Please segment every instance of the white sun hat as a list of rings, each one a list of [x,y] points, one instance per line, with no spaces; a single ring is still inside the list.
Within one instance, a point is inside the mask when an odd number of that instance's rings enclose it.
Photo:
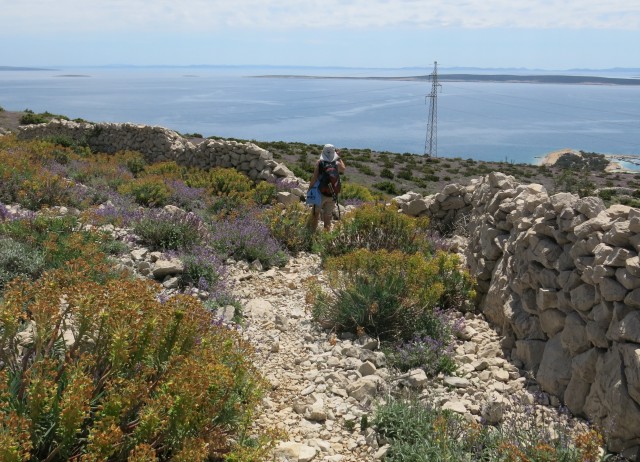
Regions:
[[[334,161],[338,158],[337,157],[336,151],[334,146],[330,144],[325,144],[322,151],[320,158],[322,160],[330,162]]]

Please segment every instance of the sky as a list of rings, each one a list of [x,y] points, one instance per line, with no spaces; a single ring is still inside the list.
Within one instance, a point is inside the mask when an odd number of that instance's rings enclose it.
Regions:
[[[229,65],[332,66],[383,68],[430,67],[435,60],[444,67],[520,68],[561,70],[579,68],[602,69],[617,67],[640,68],[640,0],[261,0],[0,0],[0,66],[183,65]]]

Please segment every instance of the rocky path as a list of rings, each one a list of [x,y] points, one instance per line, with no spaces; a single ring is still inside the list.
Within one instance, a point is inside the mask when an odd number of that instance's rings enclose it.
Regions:
[[[235,268],[232,275],[236,281],[236,292],[243,302],[246,321],[245,335],[257,348],[257,365],[271,384],[272,390],[265,399],[257,425],[264,428],[277,428],[287,433],[275,452],[275,460],[291,462],[316,461],[373,461],[383,459],[387,447],[380,444],[371,428],[361,429],[362,416],[372,416],[374,401],[392,393],[410,389],[424,400],[459,413],[469,420],[497,423],[519,411],[518,406],[532,405],[537,402],[549,403],[548,398],[526,379],[518,368],[503,358],[499,338],[480,315],[468,315],[456,347],[456,360],[460,366],[455,376],[428,379],[420,369],[397,375],[385,367],[385,357],[372,339],[357,339],[346,336],[337,337],[321,329],[311,321],[305,299],[305,281],[312,277],[323,279],[319,257],[312,255],[304,255],[294,259],[283,269],[272,269],[262,272],[249,269],[246,265]],[[557,413],[551,407],[542,407],[547,419]]]

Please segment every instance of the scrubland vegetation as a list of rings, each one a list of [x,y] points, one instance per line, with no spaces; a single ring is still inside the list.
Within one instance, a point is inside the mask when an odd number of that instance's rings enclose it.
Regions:
[[[253,182],[235,170],[186,168],[171,162],[148,165],[139,152],[100,154],[65,140],[20,142],[12,136],[0,137],[0,460],[264,461],[275,435],[251,433],[251,422],[266,385],[252,365],[252,349],[236,327],[215,318],[213,307],[238,303],[227,283],[227,264],[237,260],[259,261],[263,267],[283,266],[297,252],[317,252],[322,258],[328,284],[309,283],[308,299],[314,319],[326,328],[380,338],[392,367],[402,371],[421,366],[427,374],[456,373],[451,351],[462,313],[474,309],[474,282],[432,231],[427,220],[406,217],[379,200],[419,182],[447,175],[434,167],[447,161],[383,153],[374,158],[369,150],[343,152],[353,167],[366,176],[375,176],[374,161],[384,173],[377,186],[355,181],[359,176],[347,173],[342,199],[361,205],[341,219],[330,233],[311,234],[307,228],[308,210],[303,204],[275,204],[276,192],[292,185]],[[463,421],[446,412],[414,402],[392,400],[379,407],[372,422],[392,446],[387,460],[596,461],[601,436],[596,430],[569,441],[561,429],[555,436],[535,430],[515,434],[515,429],[487,427]],[[113,258],[129,250],[129,242],[114,238],[107,225],[129,229],[141,245],[179,257],[186,266],[180,282],[182,289],[201,288],[210,294],[206,304],[187,294],[164,298],[155,282],[133,278],[127,271],[118,270]],[[298,175],[309,176],[313,147],[294,143],[263,146],[299,158],[292,166]],[[470,160],[467,173],[483,173],[483,167]],[[9,205],[20,204],[19,214]]]

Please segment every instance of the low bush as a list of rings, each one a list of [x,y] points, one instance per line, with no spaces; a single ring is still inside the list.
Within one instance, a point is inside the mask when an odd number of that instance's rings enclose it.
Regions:
[[[205,188],[212,196],[227,196],[250,191],[252,184],[251,180],[245,175],[234,169],[217,167],[209,170],[196,169],[192,169],[185,174],[185,182],[188,186],[198,188]]]
[[[39,210],[44,207],[61,206],[77,206],[80,202],[74,183],[52,172],[42,169],[23,181],[17,194],[15,199],[19,204],[28,209],[35,211]]]
[[[172,212],[161,209],[146,209],[136,215],[132,224],[134,233],[139,236],[146,245],[156,250],[186,250],[200,243],[206,235],[206,227],[200,218],[195,213]]]
[[[176,296],[163,301],[158,300],[155,285],[147,281],[119,279],[100,285],[85,277],[87,264],[74,260],[66,268],[50,272],[36,282],[22,281],[9,285],[0,306],[0,406],[0,459],[8,461],[33,460],[61,461],[66,460],[184,460],[195,461],[230,460],[249,462],[263,458],[268,438],[247,439],[252,414],[259,401],[263,388],[262,379],[251,363],[252,350],[238,333],[221,326],[192,296]]]
[[[37,124],[46,123],[53,119],[70,120],[67,116],[56,114],[52,114],[47,111],[40,113],[36,113],[29,109],[25,109],[24,113],[20,119],[20,124],[22,125]]]
[[[389,181],[385,181],[381,182],[375,183],[372,186],[377,189],[391,195],[396,195],[400,194],[395,184]]]
[[[296,254],[302,251],[311,251],[313,242],[313,234],[310,230],[308,221],[310,216],[309,208],[298,201],[289,205],[277,204],[264,212],[264,218],[272,236],[286,248],[291,253]]]
[[[102,279],[110,277],[112,271],[97,267],[106,261],[105,250],[118,247],[110,235],[90,231],[80,230],[77,218],[71,216],[57,217],[48,217],[43,215],[33,217],[10,220],[0,223],[0,236],[3,235],[23,244],[28,249],[39,249],[44,259],[44,270],[66,266],[70,260],[82,257],[96,262],[96,268],[90,271],[91,277]]]
[[[3,290],[5,285],[17,277],[22,276],[30,278],[37,278],[45,268],[45,260],[43,254],[38,250],[27,246],[8,237],[0,237],[0,292]]]
[[[375,200],[373,195],[369,189],[364,186],[358,184],[352,183],[343,183],[341,191],[339,196],[341,201],[346,201],[355,200],[361,202],[372,202]]]
[[[329,258],[325,262],[328,292],[319,287],[312,289],[313,317],[325,325],[332,324],[336,329],[359,333],[364,333],[387,340],[396,341],[406,341],[412,339],[416,333],[449,343],[450,330],[447,326],[448,319],[441,314],[440,308],[446,310],[456,308],[445,304],[446,289],[441,267],[444,259],[454,267],[458,264],[455,256],[440,252],[432,259],[419,253],[411,255],[398,251],[389,252],[385,250],[372,251],[361,249],[342,256]],[[474,295],[473,291],[460,294],[460,298],[471,299]],[[470,277],[456,268],[465,278]]]
[[[174,161],[165,161],[163,162],[158,162],[147,165],[145,165],[140,173],[146,176],[162,176],[163,179],[167,180],[171,179],[173,180],[182,178],[186,168],[180,166]]]
[[[277,197],[277,191],[278,193],[277,185],[264,181],[262,181],[257,184],[253,190],[253,200],[256,204],[260,206],[269,205],[275,202]]]
[[[67,148],[71,148],[70,151],[76,154],[83,156],[87,156],[91,154],[91,151],[89,147],[84,138],[77,140],[68,136],[64,135],[57,135],[43,138],[43,140],[59,146]],[[68,154],[66,150],[57,151],[62,154],[63,158]],[[60,161],[60,157],[56,157],[56,160]]]
[[[468,422],[461,416],[451,411],[442,410],[414,399],[407,400],[391,399],[376,409],[373,424],[381,437],[391,444],[384,460],[392,462],[408,461],[417,462],[478,461],[497,462],[509,461],[518,462],[532,461],[547,462],[597,462],[610,459],[601,457],[600,452],[603,445],[602,433],[592,428],[572,428],[561,415],[556,424],[549,424],[550,416],[542,419],[535,405],[515,410],[512,418],[507,419],[497,427],[485,426],[475,422]]]
[[[342,255],[363,247],[372,250],[400,250],[409,254],[417,252],[429,253],[432,247],[429,236],[428,227],[428,222],[426,218],[416,219],[397,212],[397,208],[390,206],[369,204],[358,208],[348,214],[340,221],[336,225],[332,231],[319,237],[319,252],[324,257]]]
[[[196,188],[187,186],[182,180],[177,179],[175,180],[167,180],[167,185],[170,191],[170,195],[168,199],[168,203],[179,207],[187,211],[202,210],[206,209],[211,201],[209,196],[204,188]]]
[[[392,179],[394,178],[394,174],[390,169],[385,167],[380,171],[380,175],[379,176],[383,178]]]
[[[225,257],[232,257],[239,260],[246,260],[251,262],[258,260],[264,267],[281,266],[285,264],[288,258],[281,245],[270,233],[269,226],[265,223],[258,210],[251,210],[234,217],[227,217],[223,219],[215,220],[210,224],[211,234],[208,243],[211,247]]]
[[[170,188],[164,180],[162,176],[152,175],[132,179],[132,181],[125,183],[119,187],[118,192],[122,194],[132,196],[136,203],[146,207],[160,207],[167,204],[172,192]]]
[[[401,179],[409,181],[413,180],[413,173],[411,170],[403,169],[398,172],[397,177]]]
[[[388,345],[383,348],[387,359],[388,365],[403,372],[418,368],[423,369],[428,376],[434,376],[441,372],[447,374],[452,374],[457,368],[453,355],[453,343],[444,342],[442,338],[448,339],[450,335],[449,331],[451,327],[445,318],[444,322],[440,322],[440,317],[436,314],[433,319],[438,321],[436,331],[440,331],[435,338],[427,334],[416,334],[412,340],[398,342],[394,345]]]
[[[362,173],[369,176],[375,176],[375,173],[372,168],[366,165],[360,165],[356,168]]]
[[[66,169],[55,158],[73,156],[73,153],[62,148],[57,148],[54,144],[42,141],[25,143],[19,143],[9,137],[1,137],[10,139],[0,142],[0,201],[7,203],[18,203],[24,207],[34,211],[46,206],[76,206],[83,200],[78,195],[78,191],[76,185],[57,172],[51,165],[55,164],[63,174]]]
[[[181,286],[184,288],[192,287],[209,292],[209,300],[218,305],[232,304],[235,300],[231,292],[227,282],[227,270],[219,256],[207,247],[197,246],[192,248],[187,252],[177,254],[177,257],[183,262],[184,270],[181,276]]]

